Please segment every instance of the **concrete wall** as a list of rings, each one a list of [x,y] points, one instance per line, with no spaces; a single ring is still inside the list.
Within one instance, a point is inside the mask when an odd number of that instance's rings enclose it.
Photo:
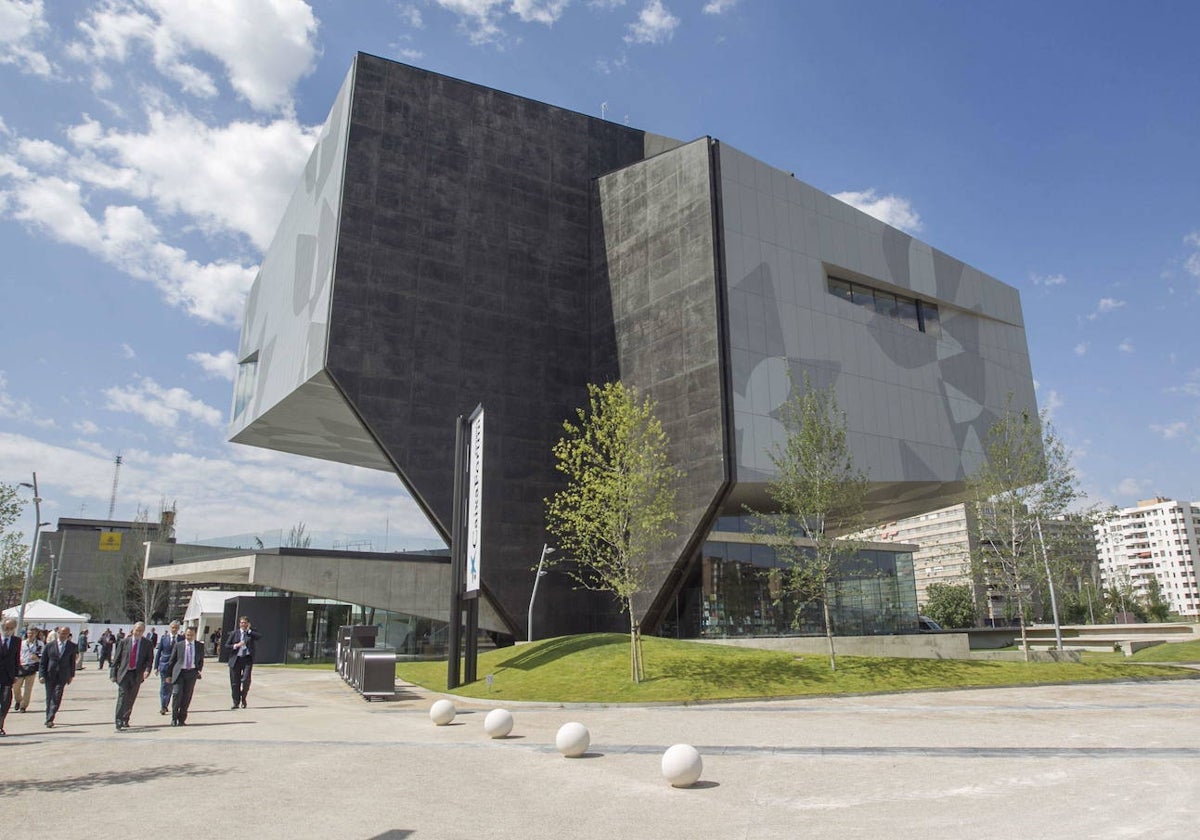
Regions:
[[[916,634],[914,635],[843,637],[835,637],[835,651],[840,655],[878,657],[949,659],[971,659],[967,636],[963,634]],[[828,643],[824,637],[760,637],[741,639],[701,639],[704,643],[769,650],[786,651],[807,655],[828,655]]]
[[[670,441],[670,458],[684,476],[678,484],[676,537],[665,545],[649,568],[648,590],[637,606],[640,612],[686,558],[685,545],[706,535],[728,477],[718,279],[714,242],[713,187],[707,137],[598,178],[599,220],[593,316],[596,366],[593,381],[620,379],[656,401],[656,413]]]

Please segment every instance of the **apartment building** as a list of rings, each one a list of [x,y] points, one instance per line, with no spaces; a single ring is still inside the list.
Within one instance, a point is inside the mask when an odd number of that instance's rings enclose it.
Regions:
[[[1200,616],[1200,590],[1197,583],[1197,564],[1200,560],[1200,504],[1156,497],[1138,502],[1136,506],[1121,510],[1113,517],[1095,528],[1099,554],[1101,580],[1106,589],[1117,589],[1141,600],[1149,594],[1151,580],[1157,580],[1162,598],[1168,602],[1173,613],[1191,617]]]

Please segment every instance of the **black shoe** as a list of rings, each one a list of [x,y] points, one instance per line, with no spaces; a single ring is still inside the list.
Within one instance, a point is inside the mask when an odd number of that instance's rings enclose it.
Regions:
[[[48,728],[53,728],[54,726],[54,721],[52,720],[47,720],[45,723],[45,727]]]
[[[247,704],[244,698],[241,702],[241,706],[242,710],[247,708]]]
[[[168,714],[168,708],[164,706],[160,710],[160,715],[164,715],[164,716]]]
[[[240,708],[238,704],[234,703],[231,707],[231,710],[237,710]]]
[[[6,731],[4,729],[0,728],[0,737],[3,737],[7,735]]]
[[[25,713],[27,711],[27,707],[18,707],[17,711],[21,713]]]
[[[179,725],[179,721],[174,719],[171,722],[171,726],[175,727]]]

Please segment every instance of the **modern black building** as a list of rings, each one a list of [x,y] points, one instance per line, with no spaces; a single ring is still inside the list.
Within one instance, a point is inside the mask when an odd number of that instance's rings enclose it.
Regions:
[[[230,437],[233,441],[395,472],[444,537],[451,526],[455,418],[482,403],[486,409],[483,535],[485,594],[509,632],[522,637],[535,564],[545,539],[543,501],[560,486],[550,451],[565,419],[586,402],[586,383],[620,378],[656,399],[675,463],[685,472],[678,538],[656,559],[644,627],[700,634],[714,581],[703,572],[719,519],[765,503],[770,448],[784,438],[776,413],[795,381],[835,386],[856,460],[869,475],[879,520],[896,519],[961,499],[965,478],[983,456],[982,441],[1011,393],[1015,406],[1036,409],[1018,293],[1010,287],[711,137],[681,142],[361,53],[357,55],[246,303]],[[550,574],[541,582],[535,624],[540,635],[622,627],[614,604]]]

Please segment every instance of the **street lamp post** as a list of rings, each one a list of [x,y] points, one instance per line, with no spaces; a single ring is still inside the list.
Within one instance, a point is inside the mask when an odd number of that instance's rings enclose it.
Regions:
[[[554,553],[555,549],[548,546],[548,544],[544,544],[537,569],[534,582],[528,609],[527,620],[527,641],[532,642],[534,638],[533,627],[533,615],[534,603],[540,578],[548,573],[543,570],[544,562],[548,554]]]
[[[18,633],[23,634],[25,629],[24,617],[29,595],[30,586],[39,548],[41,528],[50,523],[42,523],[40,515],[40,504],[42,500],[38,492],[36,471],[32,475],[32,484],[21,482],[20,486],[31,488],[33,492],[33,501],[35,505],[35,520],[36,524],[34,538],[30,557],[27,563],[18,618]]]

